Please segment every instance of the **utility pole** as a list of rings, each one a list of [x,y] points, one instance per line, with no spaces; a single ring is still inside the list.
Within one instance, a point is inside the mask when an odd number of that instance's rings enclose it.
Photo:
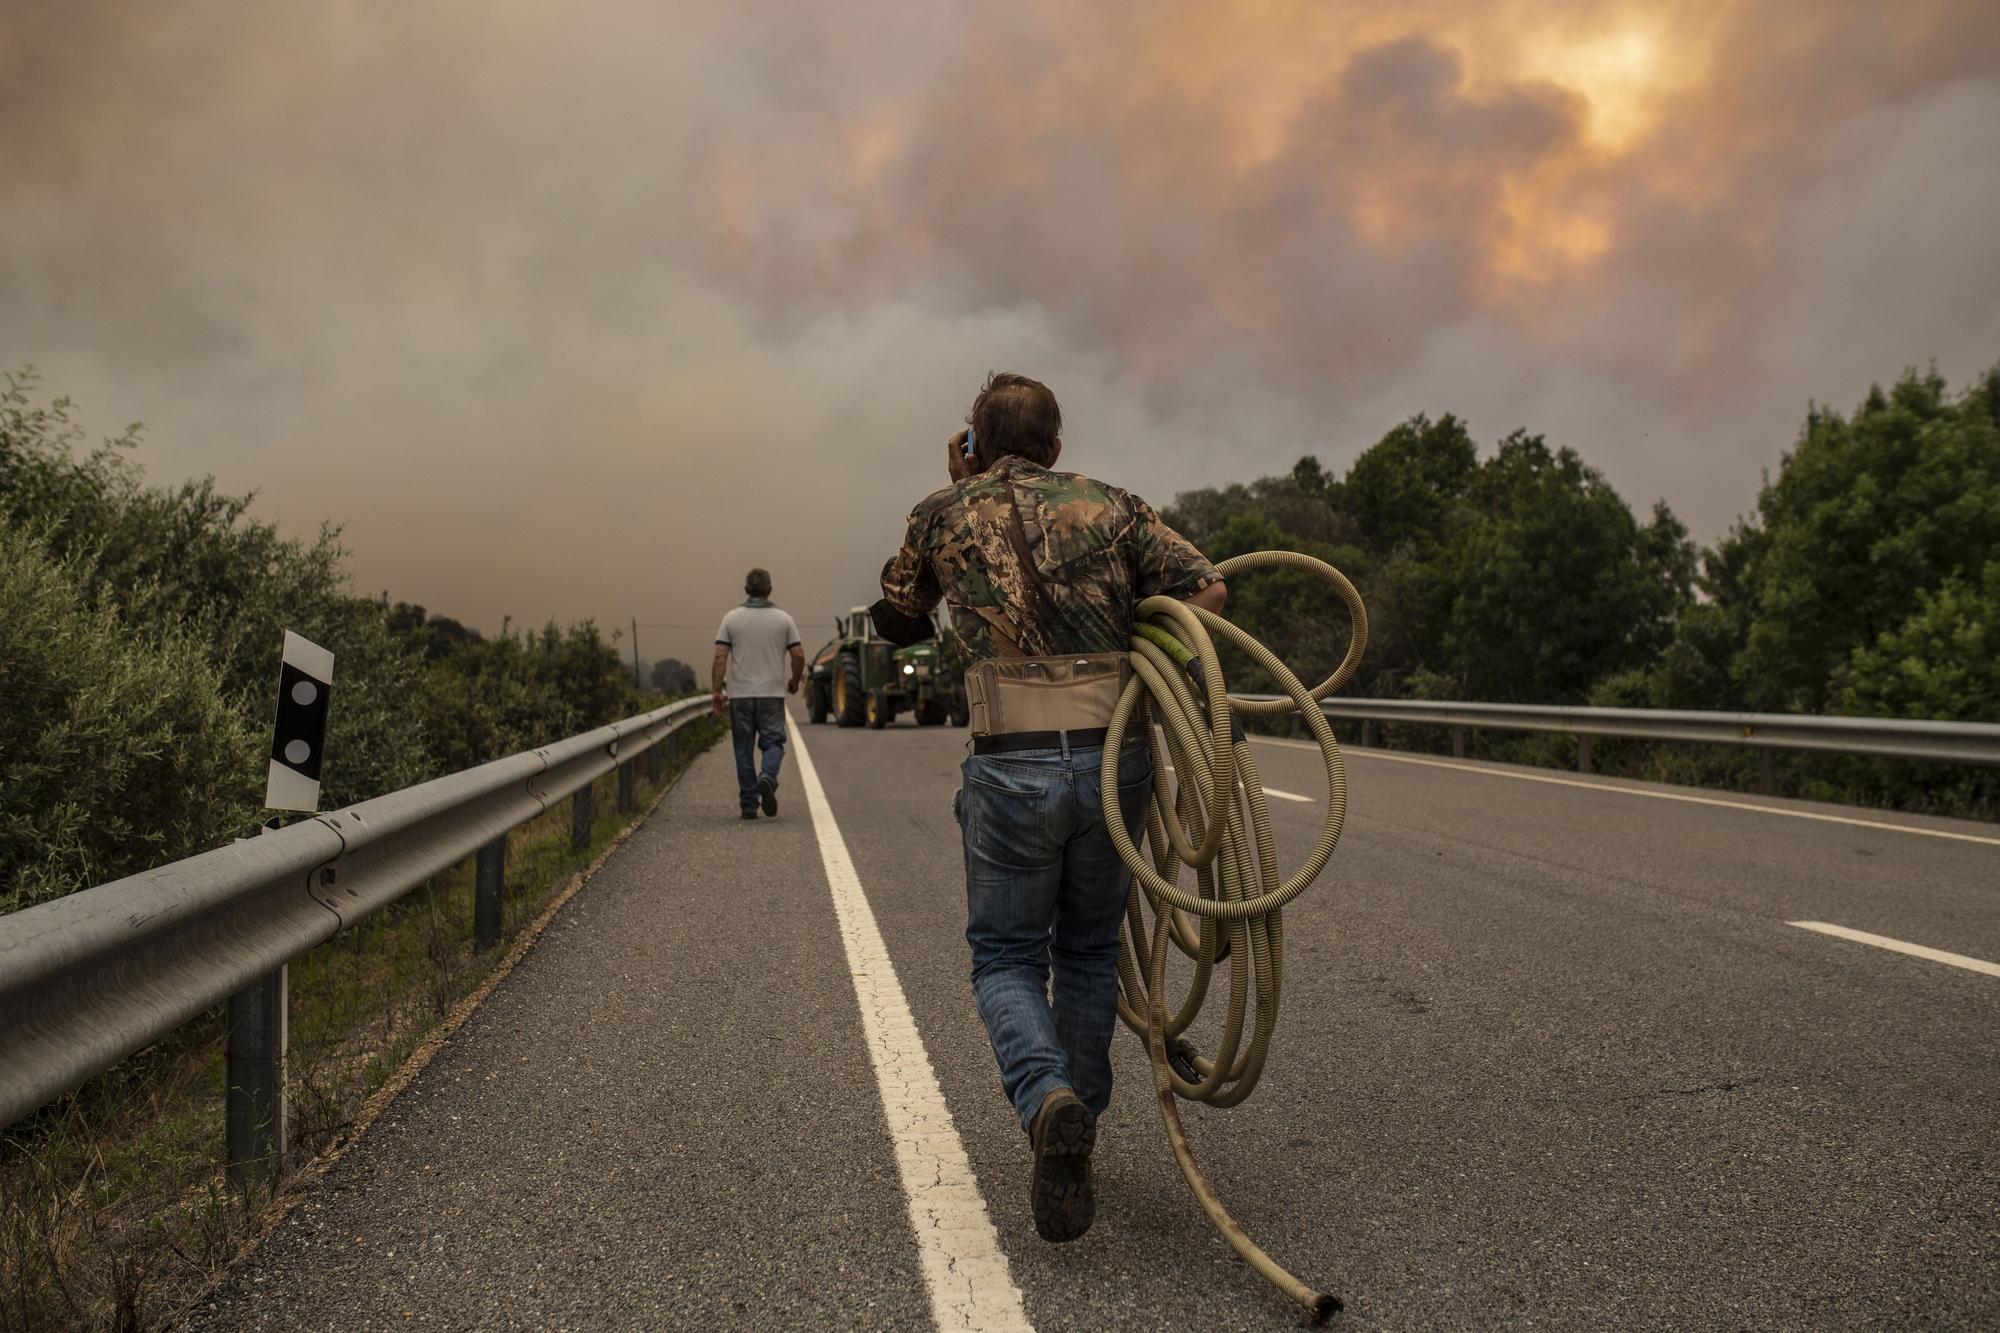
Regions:
[[[640,675],[640,660],[636,616],[631,621],[632,627],[633,659],[634,668],[635,688],[644,689],[644,683]]]

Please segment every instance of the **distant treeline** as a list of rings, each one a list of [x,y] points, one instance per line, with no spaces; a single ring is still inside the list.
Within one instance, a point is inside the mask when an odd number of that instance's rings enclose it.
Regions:
[[[137,429],[87,449],[65,399],[35,402],[33,373],[9,376],[0,400],[0,910],[5,912],[247,836],[259,820],[283,629],[292,629],[334,651],[337,660],[322,802],[334,808],[613,721],[659,701],[635,688],[631,667],[592,622],[523,632],[507,624],[491,639],[418,607],[351,594],[335,529],[298,541],[247,515],[251,497],[220,494],[210,480],[169,488],[148,485],[133,457]]]
[[[1750,710],[2000,722],[2000,366],[1954,396],[1936,373],[1908,372],[1888,391],[1872,387],[1851,416],[1814,406],[1748,515],[1712,546],[1699,549],[1664,503],[1643,520],[1575,451],[1517,431],[1484,460],[1461,420],[1418,416],[1395,427],[1338,477],[1309,456],[1286,475],[1179,495],[1166,517],[1214,559],[1266,548],[1304,549],[1337,565],[1355,581],[1369,606],[1372,638],[1353,692],[1375,697],[1716,710]],[[1292,573],[1261,573],[1232,588],[1229,612],[1314,684],[1336,662],[1346,643],[1344,619],[1316,582]],[[1807,795],[1991,814],[2000,793],[1991,772],[1899,764],[1787,760],[1788,789]],[[1635,774],[1735,786],[1750,759],[1737,751],[1607,746]],[[1552,741],[1491,737],[1487,753],[1552,751]],[[1246,686],[1262,685],[1248,661],[1231,665]]]

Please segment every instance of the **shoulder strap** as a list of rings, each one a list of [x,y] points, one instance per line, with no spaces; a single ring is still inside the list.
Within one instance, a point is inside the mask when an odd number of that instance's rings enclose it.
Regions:
[[[1050,637],[1050,629],[1064,620],[1047,591],[1028,543],[1020,510],[1020,492],[1010,479],[1008,488],[1009,500],[1009,532],[1027,584],[1037,602],[1042,617],[1044,646],[1050,650],[1054,646],[1046,642]]]

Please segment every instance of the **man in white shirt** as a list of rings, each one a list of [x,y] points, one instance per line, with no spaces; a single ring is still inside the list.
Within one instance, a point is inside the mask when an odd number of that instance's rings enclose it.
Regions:
[[[746,602],[726,613],[717,631],[712,671],[711,709],[720,716],[727,702],[737,765],[741,819],[757,819],[759,806],[766,817],[777,814],[776,790],[787,736],[783,694],[798,692],[806,659],[794,618],[770,603],[771,578],[767,570],[753,568],[745,578]],[[762,772],[757,771],[756,753],[762,752]]]

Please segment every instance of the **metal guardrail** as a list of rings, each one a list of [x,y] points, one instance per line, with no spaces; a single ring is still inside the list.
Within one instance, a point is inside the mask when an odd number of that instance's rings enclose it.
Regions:
[[[1433,701],[1336,698],[1321,703],[1327,716],[1362,721],[1365,746],[1373,723],[1396,723],[1442,726],[1453,731],[1454,753],[1463,758],[1466,731],[1478,729],[1568,733],[1579,737],[1579,769],[1590,771],[1589,738],[1602,737],[1731,745],[1776,750],[1819,751],[1909,760],[2000,766],[2000,725],[1806,715],[1495,704]],[[1279,696],[1253,695],[1243,697],[1261,699]]]
[[[444,869],[478,853],[474,945],[489,948],[499,939],[505,835],[568,797],[573,798],[572,846],[589,845],[593,781],[617,767],[621,809],[633,809],[633,761],[644,753],[657,780],[660,744],[709,707],[700,696],[521,753],[0,917],[0,1128],[16,1120],[224,1001],[229,1000],[229,1143],[232,1168],[282,1168],[285,1019],[284,968],[289,961],[371,912],[395,901]]]

